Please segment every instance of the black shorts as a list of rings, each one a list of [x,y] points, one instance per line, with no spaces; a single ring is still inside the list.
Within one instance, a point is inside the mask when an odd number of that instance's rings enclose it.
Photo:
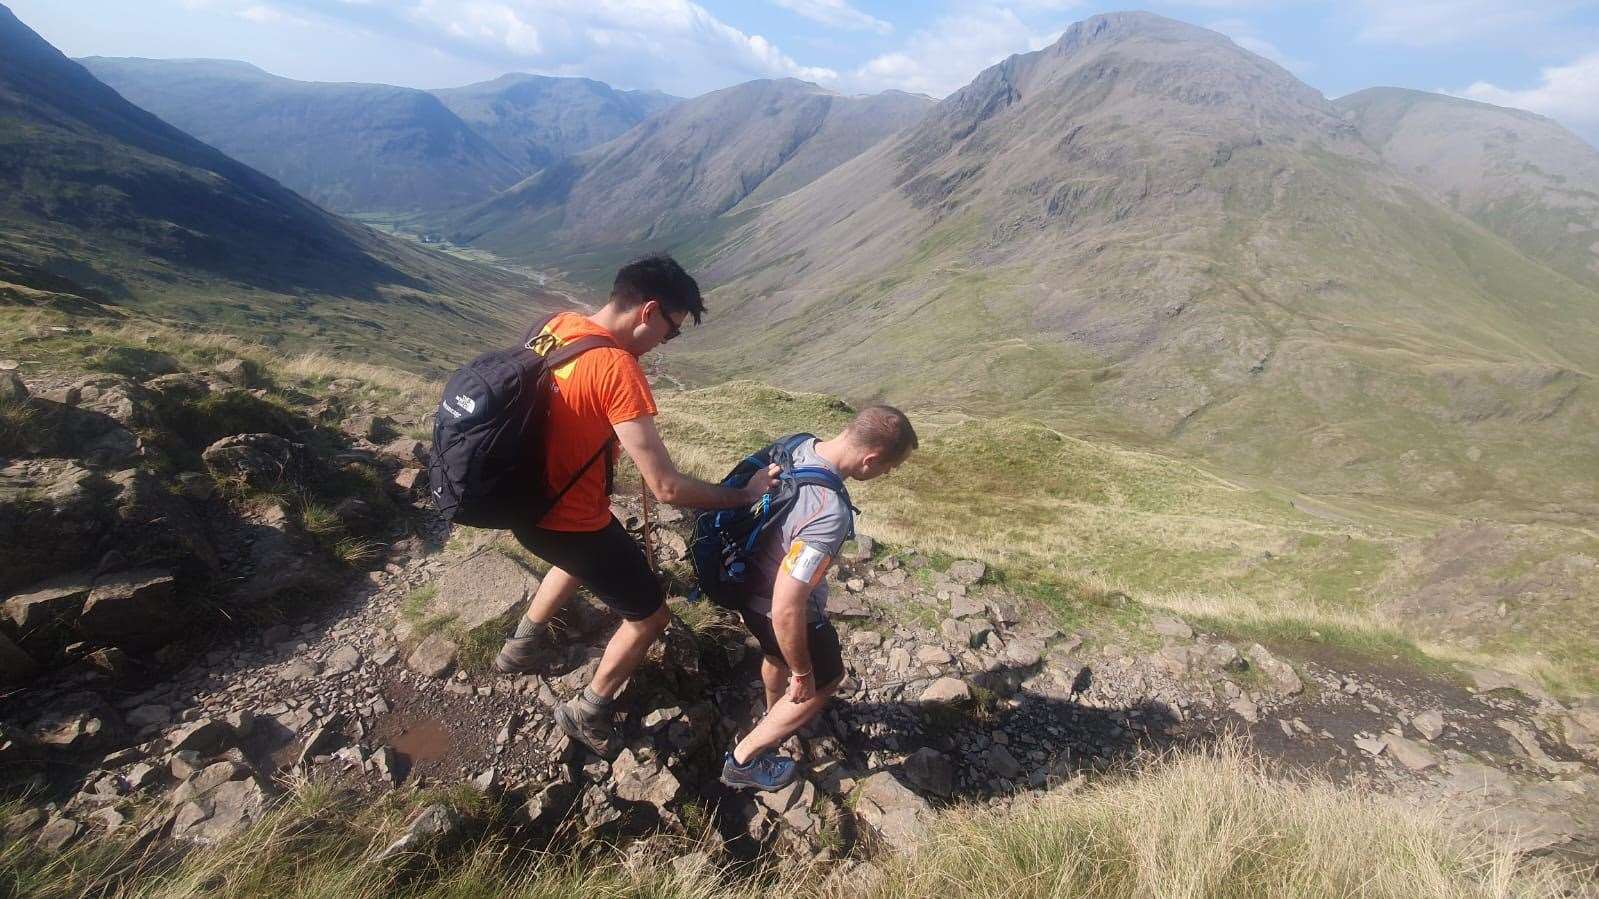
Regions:
[[[529,552],[572,575],[595,594],[612,610],[629,622],[650,618],[665,604],[662,588],[650,567],[641,547],[614,517],[606,527],[594,532],[565,532],[530,526],[513,529],[512,534]]]
[[[813,682],[817,688],[829,687],[846,673],[838,634],[830,622],[825,620],[808,623],[808,645],[811,662],[815,676]],[[741,614],[747,628],[760,644],[763,653],[786,664],[770,619],[758,612],[743,610]]]

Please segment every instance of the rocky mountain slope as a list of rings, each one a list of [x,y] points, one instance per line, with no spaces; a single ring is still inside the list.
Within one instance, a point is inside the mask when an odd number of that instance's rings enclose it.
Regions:
[[[549,297],[518,276],[432,252],[328,213],[257,171],[235,161],[130,103],[49,45],[0,6],[0,285],[5,303],[72,306],[85,300],[136,306],[198,323],[242,328],[292,346],[321,335],[323,346],[366,350],[407,365],[437,369],[484,345]]]
[[[224,60],[171,60],[93,57],[78,60],[92,73],[136,105],[228,155],[259,170],[324,207],[341,212],[407,212],[446,208],[477,202],[517,182],[529,172],[524,161],[511,158],[455,115],[439,98],[423,91],[385,85],[305,82],[275,76],[246,63]]]
[[[1590,697],[1554,697],[1530,679],[1488,670],[1448,671],[1301,642],[1269,647],[1219,628],[1125,605],[1119,619],[1067,624],[1047,602],[980,562],[858,540],[829,576],[853,682],[831,712],[787,747],[805,760],[807,777],[789,790],[757,797],[726,792],[713,779],[721,750],[759,709],[756,658],[729,616],[682,600],[688,516],[664,506],[649,520],[625,498],[616,513],[636,535],[647,529],[673,598],[675,620],[625,694],[627,750],[608,763],[567,743],[551,721],[552,705],[586,683],[615,619],[585,598],[562,614],[567,646],[537,677],[489,674],[486,658],[537,587],[539,565],[497,532],[448,531],[420,504],[424,450],[410,435],[427,384],[401,375],[276,357],[249,346],[47,316],[6,342],[0,413],[35,417],[37,439],[0,448],[0,546],[32,545],[0,566],[0,670],[13,690],[0,697],[0,775],[48,803],[6,808],[4,842],[50,858],[105,838],[134,853],[224,841],[270,819],[284,776],[300,775],[380,801],[396,788],[469,785],[489,803],[471,819],[437,798],[396,843],[365,854],[392,865],[479,828],[499,829],[530,845],[576,837],[646,845],[660,835],[708,839],[706,864],[733,865],[763,858],[824,864],[824,877],[871,876],[896,853],[916,851],[947,805],[972,801],[1000,809],[1033,797],[1072,796],[1144,771],[1152,751],[1194,751],[1235,728],[1271,763],[1374,786],[1529,852],[1581,860],[1599,852],[1599,709]],[[86,336],[117,352],[122,374],[86,373],[65,347]]]
[[[1599,507],[1587,437],[1599,424],[1593,373],[1599,370],[1599,293],[1570,281],[1456,212],[1387,164],[1337,108],[1285,71],[1210,31],[1145,13],[1100,15],[1073,26],[1051,48],[1009,58],[945,100],[917,123],[805,186],[754,211],[699,248],[717,315],[673,350],[685,374],[711,381],[734,374],[908,404],[955,405],[982,416],[1013,408],[1041,414],[1072,427],[1177,445],[1241,472],[1272,477],[1305,489],[1464,502],[1482,500],[1592,515]],[[1523,463],[1534,446],[1541,461],[1535,470]]]
[[[550,258],[555,252],[588,253],[614,251],[654,240],[683,240],[686,233],[719,226],[718,218],[796,189],[919,118],[932,102],[926,98],[895,92],[848,98],[805,82],[783,79],[754,81],[710,93],[676,105],[612,141],[554,165],[486,203],[449,218],[444,230],[457,242],[474,244],[516,258]]]
[[[655,91],[619,90],[592,79],[553,77],[514,73],[487,82],[431,91],[454,113],[529,174],[562,159],[611,140],[657,112],[679,103],[681,99]]]
[[[1590,288],[1599,285],[1599,151],[1552,120],[1527,112],[1436,94],[1393,88],[1371,88],[1340,98],[1334,104],[1348,115],[1363,136],[1394,169],[1433,190],[1451,206],[1506,239],[1526,253]]]

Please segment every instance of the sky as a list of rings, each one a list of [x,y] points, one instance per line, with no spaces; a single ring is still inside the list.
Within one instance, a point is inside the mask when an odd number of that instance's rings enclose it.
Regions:
[[[1080,0],[625,0],[0,0],[68,56],[210,57],[245,60],[275,74],[306,80],[375,82],[425,88],[456,86],[514,71],[590,77],[624,88],[647,88],[686,97],[760,77],[798,77],[849,94],[901,89],[942,98],[1008,55],[1048,46],[1070,23],[1100,12],[1139,7],[1220,31],[1242,46],[1277,62],[1330,98],[1379,84],[1442,92],[1547,114],[1599,147],[1599,0],[1150,0],[1137,6]]]

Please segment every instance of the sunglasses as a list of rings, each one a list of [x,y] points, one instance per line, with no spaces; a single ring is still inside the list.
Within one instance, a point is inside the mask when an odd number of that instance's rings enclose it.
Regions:
[[[678,324],[674,324],[663,308],[657,303],[657,308],[668,325],[668,330],[662,339],[662,343],[670,342],[681,335],[681,328]]]

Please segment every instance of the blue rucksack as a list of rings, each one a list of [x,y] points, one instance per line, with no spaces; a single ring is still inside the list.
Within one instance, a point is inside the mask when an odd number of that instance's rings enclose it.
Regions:
[[[553,316],[528,331],[519,347],[485,353],[456,372],[447,382],[435,419],[428,485],[438,511],[454,524],[500,529],[537,523],[613,445],[608,438],[561,490],[552,495],[546,486],[545,463],[548,441],[563,439],[561,435],[549,433],[548,418],[552,372],[592,349],[617,346],[607,337],[586,336],[556,348],[552,339],[538,339]]]
[[[743,488],[755,473],[775,463],[783,470],[773,490],[748,507],[703,512],[697,516],[689,553],[699,582],[699,592],[717,605],[732,610],[742,610],[758,585],[751,582],[752,558],[761,538],[794,507],[801,487],[811,485],[826,487],[838,494],[853,515],[855,511],[842,479],[828,468],[793,465],[793,452],[807,440],[816,439],[809,433],[799,433],[779,440],[740,461],[720,483],[724,487]],[[849,535],[853,539],[853,517]]]

